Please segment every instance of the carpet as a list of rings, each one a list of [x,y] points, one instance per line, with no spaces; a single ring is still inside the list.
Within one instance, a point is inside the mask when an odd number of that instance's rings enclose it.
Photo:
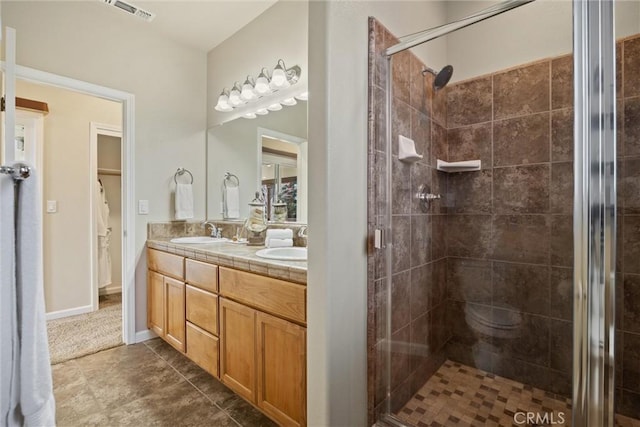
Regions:
[[[122,311],[121,294],[100,296],[99,310],[81,315],[52,320],[47,322],[47,327],[51,364],[56,364],[117,346],[122,345]]]

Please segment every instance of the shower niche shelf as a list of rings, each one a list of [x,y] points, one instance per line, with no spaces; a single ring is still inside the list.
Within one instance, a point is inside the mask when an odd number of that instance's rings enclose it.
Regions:
[[[437,170],[449,173],[460,172],[466,172],[477,171],[481,170],[481,160],[460,161],[456,162],[448,162],[438,159],[437,162]]]

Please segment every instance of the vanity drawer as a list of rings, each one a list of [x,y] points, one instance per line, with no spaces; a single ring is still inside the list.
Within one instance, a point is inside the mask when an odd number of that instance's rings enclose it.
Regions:
[[[214,376],[219,377],[218,365],[219,355],[219,343],[218,338],[210,334],[206,331],[189,322],[186,322],[186,338],[187,348],[186,353],[188,357],[205,370]]]
[[[187,259],[185,268],[186,272],[186,282],[190,284],[209,291],[212,292],[218,292],[218,266],[188,259]]]
[[[184,257],[152,249],[148,249],[148,267],[149,269],[170,277],[180,280],[184,280]]]
[[[306,287],[285,281],[236,270],[223,267],[220,267],[220,294],[237,301],[275,315],[305,324],[306,320]]]
[[[186,285],[186,319],[192,323],[209,332],[215,335],[218,335],[218,323],[217,318],[218,314],[218,296],[214,294],[189,285]]]

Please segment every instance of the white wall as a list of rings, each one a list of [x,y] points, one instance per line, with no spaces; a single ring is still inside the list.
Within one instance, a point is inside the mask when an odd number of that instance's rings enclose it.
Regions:
[[[301,68],[301,75],[296,87],[307,85],[307,75],[308,71],[307,60],[308,45],[307,41],[308,27],[308,1],[279,1],[236,33],[208,53],[208,127],[224,122],[231,113],[222,113],[214,110],[220,92],[225,88],[230,89],[237,80],[241,85],[249,74],[256,78],[264,66],[271,71],[279,59],[284,59],[287,68],[298,64]]]
[[[237,176],[240,181],[240,215],[242,219],[248,217],[249,209],[248,204],[254,197],[255,192],[260,189],[260,178],[258,174],[258,157],[260,153],[258,142],[258,127],[273,130],[303,139],[307,139],[307,102],[300,102],[296,105],[291,107],[285,107],[281,110],[252,120],[242,118],[208,129],[208,175],[209,183],[207,191],[208,210],[207,214],[209,219],[218,219],[222,217],[221,212],[222,193],[221,187],[225,172],[229,172]]]
[[[2,1],[2,23],[17,29],[17,60],[18,64],[128,92],[135,94],[136,111],[135,198],[149,200],[150,215],[136,217],[135,243],[138,254],[136,273],[136,330],[146,330],[146,261],[143,251],[146,238],[146,221],[169,220],[173,214],[170,193],[172,189],[173,174],[178,167],[188,168],[194,174],[195,218],[205,218],[205,140],[206,118],[206,53],[172,41],[144,28],[145,22],[97,2],[10,2]]]
[[[89,234],[94,223],[89,210],[90,193],[96,179],[90,176],[90,121],[120,125],[122,118],[122,105],[118,103],[49,86],[37,85],[18,80],[16,84],[16,96],[47,102],[50,112],[44,119],[43,174],[43,200],[57,200],[58,212],[43,215],[43,241],[45,300],[47,313],[92,305],[91,294],[90,248],[92,244]]]
[[[121,280],[122,274],[122,253],[121,249],[122,241],[122,237],[121,199],[122,193],[121,189],[122,181],[121,176],[101,174],[99,172],[98,176],[102,182],[106,195],[110,210],[109,219],[109,225],[112,230],[110,241],[109,251],[111,258],[111,273],[112,283],[103,290],[109,293],[116,293],[121,292],[122,286]],[[97,160],[98,168],[117,170],[121,170],[121,138],[104,135],[98,135]]]
[[[367,290],[366,246],[367,228],[367,65],[368,16],[374,16],[396,34],[406,34],[444,23],[444,11],[442,2],[337,2],[310,2],[309,39],[309,77],[310,91],[309,114],[309,260],[308,283],[308,418],[310,426],[365,426],[367,421],[367,363],[366,342]],[[444,58],[425,58],[434,62]]]
[[[539,0],[446,36],[448,59],[455,69],[452,81],[459,81],[545,58],[572,53],[572,31],[573,27],[572,2],[565,0]],[[621,38],[640,32],[640,1],[616,1],[616,37]],[[473,0],[475,1],[455,1],[447,3],[448,21],[462,18],[496,3],[495,1]]]

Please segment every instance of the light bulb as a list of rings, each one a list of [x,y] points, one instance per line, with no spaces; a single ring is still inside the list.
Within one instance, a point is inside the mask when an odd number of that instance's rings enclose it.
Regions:
[[[282,109],[282,105],[279,103],[275,103],[270,105],[266,108],[270,111],[278,111]]]
[[[257,117],[255,113],[246,113],[248,114],[244,114],[243,117],[249,119],[255,119]]]
[[[229,98],[226,89],[222,91],[222,92],[219,96],[217,103],[215,107],[214,106],[215,110],[223,112],[229,112],[233,110],[233,108],[229,103]]]
[[[267,109],[263,108],[256,111],[257,116],[258,115],[266,115],[270,112]]]
[[[307,101],[308,99],[308,92],[304,92],[300,94],[294,97],[296,97],[296,98],[303,101]]]
[[[229,95],[229,103],[234,107],[236,107],[241,105],[245,102],[240,98],[241,92],[238,83],[236,83],[232,89]]]
[[[242,90],[240,96],[242,100],[249,102],[257,99],[257,96],[254,90],[254,88],[251,82],[249,77],[248,76],[242,87]]]
[[[286,67],[283,60],[279,60],[272,74],[270,85],[271,89],[282,89],[287,87],[290,85],[287,78],[286,71]]]
[[[272,91],[269,85],[270,82],[266,68],[263,69],[257,79],[254,88],[255,92],[260,96],[268,94]]]
[[[285,100],[281,101],[281,104],[287,106],[293,106],[297,104],[297,102],[295,98],[291,97],[292,98],[283,99]]]

